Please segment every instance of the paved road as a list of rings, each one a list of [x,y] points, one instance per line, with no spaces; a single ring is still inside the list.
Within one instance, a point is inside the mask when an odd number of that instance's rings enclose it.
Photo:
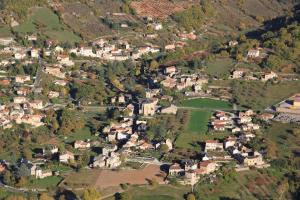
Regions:
[[[39,86],[41,78],[41,76],[43,68],[43,61],[41,57],[39,55],[38,61],[39,59],[38,63],[39,61],[39,65],[37,70],[35,79],[33,89],[34,90]]]

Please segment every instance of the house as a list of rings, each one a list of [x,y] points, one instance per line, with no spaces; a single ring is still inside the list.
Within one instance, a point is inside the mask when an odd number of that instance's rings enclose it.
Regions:
[[[67,82],[64,80],[55,80],[54,83],[55,85],[66,86]]]
[[[67,66],[73,66],[74,64],[74,62],[70,60],[69,56],[66,54],[61,54],[57,56],[57,60],[58,60],[60,64]]]
[[[106,156],[102,155],[97,155],[99,156],[95,156],[93,159],[93,167],[97,167],[101,168],[105,167],[106,163]]]
[[[115,168],[121,165],[120,155],[118,153],[112,152],[110,156],[106,159],[106,164],[105,164],[107,168]]]
[[[250,49],[247,54],[247,57],[252,58],[256,58],[260,56],[260,50],[258,49]]]
[[[159,99],[154,98],[150,98],[148,99],[140,99],[139,107],[140,105],[139,113],[144,115],[145,116],[152,116],[154,115],[156,111],[156,107],[158,100]]]
[[[271,72],[263,74],[261,78],[262,81],[265,82],[272,79],[279,77],[278,76],[275,72],[271,71]]]
[[[54,52],[57,53],[63,53],[64,51],[64,49],[62,47],[58,46],[57,46],[54,48]]]
[[[25,38],[29,41],[36,41],[37,39],[37,35],[35,34],[31,34],[33,35],[26,35]]]
[[[252,152],[246,153],[246,156],[244,156],[240,154],[235,155],[235,157],[234,158],[238,160],[240,163],[245,165],[246,166],[250,166],[248,167],[255,166],[263,165],[266,163],[263,160],[262,155],[258,152],[254,151],[256,152]]]
[[[90,143],[89,142],[85,142],[81,140],[76,140],[74,143],[74,148],[77,149],[86,149],[91,147]]]
[[[224,140],[224,148],[227,149],[227,148],[235,145],[237,141],[237,138],[235,137],[230,136],[228,137]]]
[[[215,162],[211,161],[207,160],[209,161],[203,161],[198,163],[198,169],[197,171],[201,174],[209,174],[215,171],[216,171],[217,167],[217,164]]]
[[[25,82],[30,81],[30,76],[28,75],[17,75],[15,78],[15,82],[18,83],[22,83],[23,84]]]
[[[22,88],[17,88],[16,91],[17,95],[24,96],[28,96],[26,95],[30,93],[30,89],[29,88],[21,87]]]
[[[176,81],[177,83],[176,79],[168,77],[166,79],[160,82],[161,84],[162,85],[167,88],[174,88],[176,85]]]
[[[232,73],[231,78],[234,79],[238,79],[242,78],[245,74],[245,70],[241,69],[239,69],[232,71]]]
[[[175,66],[168,66],[170,67],[166,67],[164,70],[164,72],[166,75],[170,75],[176,73],[177,69]]]
[[[59,92],[54,91],[50,91],[48,95],[48,96],[50,99],[59,97]]]
[[[30,107],[34,109],[43,109],[43,101],[41,100],[34,100],[30,102],[29,103]]]
[[[176,47],[175,44],[170,44],[165,46],[165,50],[175,50]]]
[[[45,73],[61,78],[65,78],[65,73],[61,72],[61,69],[60,68],[55,66],[54,67],[50,67],[48,66],[44,69]]]
[[[14,42],[15,42],[13,38],[11,37],[1,37],[0,40],[0,45],[5,46],[7,46]]]
[[[172,104],[172,105],[166,108],[163,108],[161,111],[162,114],[176,114],[178,109],[177,106],[176,106]]]
[[[259,114],[258,119],[260,119],[266,121],[270,120],[274,118],[274,114],[268,113],[264,113],[260,115]]]
[[[163,28],[163,27],[162,23],[154,23],[153,26],[154,30],[159,31],[157,30],[162,30]]]
[[[107,156],[111,153],[116,151],[117,149],[117,145],[113,144],[109,144],[105,145],[102,149],[102,155]]]
[[[18,96],[13,98],[13,102],[16,104],[20,104],[28,102],[27,98],[22,96]]]
[[[23,116],[16,119],[16,123],[19,124],[26,123],[24,124],[29,124],[35,127],[41,126],[45,124],[41,121],[44,117],[44,115],[40,115],[36,114],[37,115],[33,115],[25,114],[27,115],[23,115]]]
[[[179,33],[178,36],[183,40],[188,40],[186,39],[192,40],[196,40],[197,36],[193,33],[195,32],[191,32],[189,33]]]
[[[30,52],[30,56],[33,58],[38,58],[39,56],[39,50],[37,49],[31,49]]]
[[[180,175],[184,173],[184,169],[181,168],[180,164],[176,163],[173,163],[169,168],[169,175],[172,176],[176,176]]]
[[[207,140],[205,143],[205,152],[210,151],[215,151],[217,150],[222,151],[223,149],[223,143],[220,143],[216,140]]]
[[[146,98],[152,98],[159,94],[160,90],[161,89],[147,89],[145,90]]]
[[[42,170],[41,168],[37,168],[35,172],[35,175],[36,179],[42,179],[53,175],[52,171],[50,170]]]
[[[187,171],[192,170],[196,170],[197,168],[197,164],[194,160],[188,159],[184,160],[182,160],[181,163],[184,167],[184,170]]]
[[[75,158],[73,153],[69,151],[66,151],[66,152],[59,155],[59,161],[63,163],[67,163],[75,160],[73,159]]]
[[[14,58],[18,60],[25,59],[27,55],[26,52],[22,51],[20,51],[14,54]]]
[[[228,43],[229,47],[233,47],[237,45],[238,45],[238,41],[234,40],[233,41],[229,41],[229,45]]]

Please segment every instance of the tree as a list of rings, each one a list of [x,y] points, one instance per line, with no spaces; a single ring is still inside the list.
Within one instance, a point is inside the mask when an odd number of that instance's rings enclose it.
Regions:
[[[190,193],[188,194],[186,199],[189,200],[196,200],[196,198],[194,194],[192,193]]]
[[[156,60],[152,60],[150,64],[150,68],[149,66],[150,71],[156,71],[159,66],[158,62]]]
[[[97,200],[101,199],[101,196],[99,192],[94,188],[89,188],[85,189],[85,190],[82,197],[83,200]]]
[[[14,185],[15,181],[14,177],[10,171],[8,170],[7,169],[4,173],[3,178],[3,182],[7,185],[11,185],[9,186]]]
[[[169,148],[167,144],[162,144],[160,147],[160,151],[163,153],[168,153],[169,152]]]
[[[54,200],[54,198],[50,196],[46,193],[42,193],[39,198],[39,200]]]

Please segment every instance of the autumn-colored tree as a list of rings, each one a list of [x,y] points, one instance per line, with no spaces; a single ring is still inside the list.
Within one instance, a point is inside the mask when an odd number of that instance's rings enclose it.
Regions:
[[[82,197],[83,200],[97,200],[101,199],[101,194],[94,188],[88,188],[86,189],[85,190],[83,194]]]

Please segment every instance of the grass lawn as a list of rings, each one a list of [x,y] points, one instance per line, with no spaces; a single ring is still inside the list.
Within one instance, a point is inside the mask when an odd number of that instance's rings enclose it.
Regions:
[[[176,186],[166,185],[161,185],[155,188],[154,188],[147,186],[130,186],[129,190],[127,192],[132,195],[133,199],[134,200],[180,200],[184,199],[184,194],[188,193],[190,191],[190,187],[182,186],[174,187]],[[111,197],[106,199],[104,200],[113,200],[114,198],[115,197]]]
[[[40,31],[45,35],[49,37],[50,38],[57,40],[61,42],[71,42],[69,43],[77,42],[81,40],[79,36],[75,35],[70,29],[60,22],[59,18],[51,9],[47,8],[33,8],[31,9],[31,13],[28,17],[27,20],[20,25],[14,28],[14,30],[22,35],[29,33],[36,33]]]
[[[217,59],[214,61],[208,62],[206,71],[207,71],[208,74],[212,76],[219,76],[217,77],[225,76],[229,76],[230,74],[230,70],[234,67],[235,63],[236,62],[232,59],[228,58],[224,58],[222,59]]]
[[[188,124],[187,129],[186,131],[181,133],[177,139],[176,142],[176,147],[185,148],[193,148],[198,149],[200,148],[199,143],[199,142],[212,139],[222,139],[230,134],[226,132],[222,133],[208,133],[208,128],[209,120],[213,112],[209,111],[199,111],[193,110],[195,111],[191,111]]]
[[[196,108],[211,109],[215,110],[216,109],[230,109],[232,108],[229,102],[225,101],[209,99],[198,98],[196,99],[182,100],[184,101],[180,102],[180,106],[187,107]]]
[[[209,111],[192,111],[191,114],[188,126],[188,132],[195,133],[197,133],[202,134],[207,132],[208,128],[208,126],[209,120],[211,116],[211,112]]]
[[[29,187],[36,188],[53,188],[57,186],[58,184],[63,178],[58,176],[50,176],[52,177],[47,177],[43,179],[35,179],[31,181],[30,180]]]
[[[84,140],[88,139],[93,140],[97,138],[96,136],[92,135],[91,131],[90,131],[89,127],[84,127],[83,129],[76,131],[78,132],[72,133],[70,134],[67,139],[66,142],[74,142],[76,140]]]

